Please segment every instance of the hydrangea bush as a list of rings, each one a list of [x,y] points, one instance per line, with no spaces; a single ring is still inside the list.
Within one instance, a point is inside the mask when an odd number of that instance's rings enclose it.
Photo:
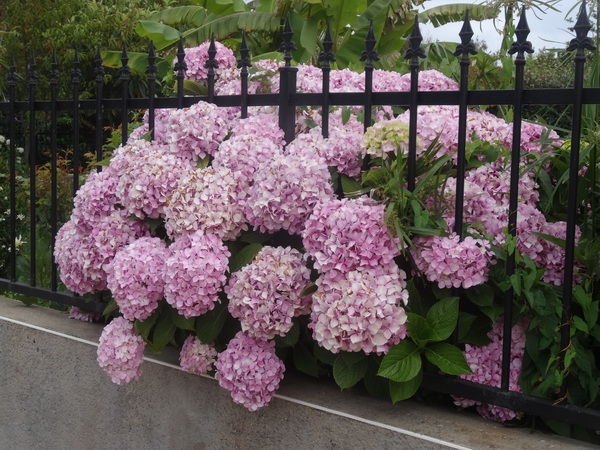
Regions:
[[[540,196],[537,172],[548,174],[548,166],[531,162],[546,160],[561,143],[555,133],[535,124],[524,124],[522,131],[523,166],[527,165],[519,184],[518,239],[515,244],[506,233],[512,124],[477,109],[468,114],[468,168],[465,180],[464,230],[460,236],[454,230],[458,107],[419,106],[418,169],[415,193],[407,191],[405,171],[408,147],[408,113],[383,107],[376,111],[377,122],[364,133],[358,108],[332,109],[329,138],[322,138],[318,110],[298,109],[295,141],[285,143],[273,107],[252,107],[248,119],[233,119],[230,111],[202,101],[190,108],[156,112],[156,141],[143,140],[148,121],[115,151],[109,165],[100,172],[91,174],[76,196],[71,220],[60,229],[54,253],[65,286],[81,294],[110,290],[113,300],[104,315],[111,320],[102,335],[98,355],[100,366],[120,385],[139,377],[144,344],[156,351],[169,344],[181,347],[180,366],[192,374],[212,374],[239,404],[253,411],[268,404],[282,379],[286,363],[314,376],[330,372],[342,389],[362,381],[370,392],[387,391],[394,402],[412,396],[420,385],[425,359],[443,372],[496,386],[502,337],[499,323],[506,284],[503,275],[507,253],[516,248],[520,277],[528,279],[529,293],[516,292],[524,318],[534,308],[535,285],[548,294],[562,282],[564,252],[556,242],[565,235],[565,222],[553,221],[538,208]],[[218,44],[219,68],[215,89],[222,94],[235,92],[239,73],[228,50]],[[512,333],[511,389],[518,390],[528,321],[522,319]],[[252,92],[278,91],[277,66],[271,61],[258,62],[250,85]],[[409,90],[411,76],[374,70],[375,91]],[[332,92],[364,90],[363,76],[347,70],[331,71]],[[204,83],[207,45],[185,51],[191,80]],[[454,90],[458,84],[435,71],[422,71],[419,80],[420,90]],[[301,64],[298,74],[300,92],[320,92],[321,71]],[[477,403],[480,413],[496,420],[512,420],[518,413]],[[465,352],[447,342],[461,316],[460,340]],[[466,309],[460,311],[456,289],[463,289]],[[456,398],[457,405],[472,406],[476,403]],[[370,169],[361,169],[364,156],[369,156]],[[586,271],[578,265],[579,278]]]

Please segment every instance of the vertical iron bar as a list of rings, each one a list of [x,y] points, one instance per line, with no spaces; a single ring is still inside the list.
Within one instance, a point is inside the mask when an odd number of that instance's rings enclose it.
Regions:
[[[79,188],[80,160],[80,116],[79,93],[80,78],[81,74],[78,52],[76,48],[73,63],[72,75],[73,97],[73,194],[74,196]]]
[[[521,146],[522,109],[524,81],[525,52],[533,53],[532,43],[526,39],[530,31],[526,20],[525,7],[523,6],[520,19],[516,29],[517,41],[513,43],[508,52],[510,55],[517,53],[515,60],[515,102],[513,106],[513,123],[510,174],[510,186],[508,220],[508,234],[507,239],[517,240],[517,233],[516,229],[517,223],[519,188],[519,181]],[[513,288],[509,288],[506,292],[504,307],[503,342],[501,388],[507,392],[509,387],[513,302],[514,296]],[[516,265],[515,254],[516,249],[507,255],[506,270],[506,276],[508,280],[514,274]]]
[[[105,72],[102,63],[102,58],[99,44],[98,46],[95,61],[95,67],[94,71],[96,86],[96,145],[96,162],[102,161],[103,157],[103,143],[104,139],[103,120],[103,106],[102,102],[103,98],[103,77]],[[101,166],[97,165],[97,171],[101,171]]]
[[[287,146],[295,137],[295,107],[291,104],[290,97],[297,90],[296,79],[298,69],[291,66],[292,57],[291,52],[296,50],[296,46],[292,38],[293,34],[288,13],[282,34],[283,40],[278,51],[284,53],[285,66],[279,68],[280,76],[279,109],[279,126],[284,132],[284,138]]]
[[[10,143],[9,148],[10,198],[10,253],[10,259],[9,276],[11,281],[16,281],[16,222],[17,218],[16,201],[16,154],[15,131],[15,122],[17,119],[15,113],[16,91],[16,68],[13,54],[11,57],[11,64],[9,70],[8,80],[9,92],[9,135]]]
[[[122,145],[126,144],[128,137],[128,123],[129,125],[128,116],[128,88],[130,72],[130,68],[128,64],[129,58],[128,58],[126,45],[124,42],[121,60],[120,77],[122,88],[122,96],[121,100],[122,102],[121,109]]]
[[[371,20],[369,29],[365,41],[365,45],[366,49],[362,52],[360,60],[365,62],[365,93],[364,116],[364,130],[366,131],[372,124],[372,84],[374,67],[373,66],[373,61],[379,61],[378,52],[374,49],[376,42],[373,27],[373,20]]]
[[[249,49],[247,45],[245,31],[242,31],[242,40],[240,48],[240,58],[238,61],[237,67],[241,69],[241,98],[240,102],[241,110],[241,119],[248,118],[248,67],[252,67],[251,61],[249,55]]]
[[[469,19],[469,10],[467,10],[465,16],[464,24],[460,33],[461,43],[457,46],[454,56],[461,56],[460,65],[461,67],[460,82],[459,118],[458,133],[456,198],[455,201],[455,218],[454,231],[462,241],[463,235],[463,218],[464,196],[464,185],[466,158],[466,136],[468,105],[468,82],[470,61],[469,54],[473,55],[477,54],[475,46],[471,41],[473,34]]]
[[[36,118],[35,102],[37,78],[35,55],[33,55],[29,69],[29,158],[30,192],[29,191],[30,223],[30,281],[30,286],[36,286],[36,240],[37,236],[36,229],[36,165],[37,141]],[[14,241],[11,245],[15,246]]]
[[[567,51],[577,50],[574,60],[575,64],[575,76],[573,94],[573,111],[568,189],[567,200],[567,222],[565,242],[565,259],[563,285],[562,316],[562,322],[560,328],[560,337],[559,370],[563,370],[565,354],[570,345],[571,301],[572,303],[576,223],[578,179],[582,118],[585,56],[584,49],[592,50],[596,49],[591,38],[586,36],[591,28],[587,15],[586,2],[583,0],[579,16],[575,26],[576,36],[570,43]],[[563,381],[559,395],[561,401],[566,401],[567,394],[566,381]]]
[[[208,70],[207,77],[207,81],[208,95],[207,100],[210,104],[214,102],[214,93],[215,75],[215,71],[218,67],[218,62],[215,58],[217,52],[213,32],[211,39],[208,51],[209,58],[205,63],[205,68],[209,69]]]
[[[328,20],[327,24],[327,28],[325,36],[323,40],[323,51],[319,54],[318,62],[321,63],[322,73],[322,136],[327,139],[329,135],[329,114],[330,100],[329,96],[330,90],[330,72],[331,70],[330,63],[335,61],[335,56],[332,50],[333,42],[331,37],[330,24]]]
[[[57,164],[57,101],[58,65],[56,59],[56,51],[54,51],[52,57],[50,77],[51,111],[51,219],[50,217],[52,250],[55,248],[56,236],[58,230],[57,209],[58,211]],[[51,260],[51,290],[56,291],[57,289],[58,269],[53,257]]]
[[[183,40],[180,36],[177,54],[177,61],[175,64],[174,69],[176,73],[177,87],[177,100],[178,108],[181,109],[183,105],[184,89],[184,84],[185,72],[187,69],[187,65],[185,61],[185,51],[183,45]]]
[[[424,50],[420,45],[422,41],[422,37],[419,27],[418,15],[416,15],[412,33],[409,39],[409,47],[406,54],[405,59],[410,59],[411,87],[410,94],[409,117],[409,138],[407,168],[407,189],[412,192],[415,188],[416,176],[416,158],[417,136],[418,98],[419,58],[426,58]]]
[[[149,123],[150,139],[154,141],[155,135],[155,110],[154,103],[156,87],[156,74],[158,71],[156,64],[156,57],[153,43],[151,40],[148,56],[148,65],[146,69],[148,84],[149,113]]]

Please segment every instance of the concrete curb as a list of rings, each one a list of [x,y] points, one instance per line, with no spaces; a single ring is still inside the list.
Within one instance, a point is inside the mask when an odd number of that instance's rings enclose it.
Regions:
[[[287,374],[278,393],[269,406],[253,414],[233,403],[226,391],[220,388],[212,378],[193,376],[178,369],[176,352],[167,351],[160,355],[148,355],[140,379],[126,386],[114,385],[96,363],[96,347],[102,326],[68,319],[64,313],[38,307],[26,307],[12,300],[0,298],[0,448],[21,449],[174,449],[179,448],[202,449],[334,449],[390,448],[423,449],[453,448],[460,449],[541,449],[596,448],[579,442],[523,429],[507,428],[471,414],[410,402],[395,405],[351,390],[340,392],[338,388],[324,380],[315,380],[296,374]]]

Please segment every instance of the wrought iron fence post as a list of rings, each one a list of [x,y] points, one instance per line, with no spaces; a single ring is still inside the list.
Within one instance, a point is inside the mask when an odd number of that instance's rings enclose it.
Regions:
[[[149,125],[150,139],[154,141],[155,135],[155,108],[154,104],[156,83],[156,74],[158,70],[155,62],[156,58],[153,42],[151,40],[148,55],[148,64],[146,68],[146,71],[148,83],[148,99],[149,105],[148,109],[149,119]]]
[[[56,51],[54,51],[52,58],[50,76],[51,108],[51,215],[50,219],[51,227],[51,233],[52,251],[54,250],[56,241],[56,236],[58,229],[58,221],[57,216],[58,204],[57,165],[57,94],[58,72],[58,66],[56,58]],[[53,257],[51,263],[51,290],[56,292],[58,285],[58,269]]]
[[[291,52],[296,50],[296,46],[292,39],[293,34],[288,13],[286,20],[283,33],[283,41],[278,50],[284,54],[285,65],[279,68],[280,76],[279,109],[279,126],[284,132],[284,138],[287,146],[295,137],[295,122],[296,118],[295,111],[295,107],[291,102],[291,95],[296,93],[297,86],[296,81],[298,68],[291,66],[292,57]]]
[[[30,189],[29,193],[30,233],[29,239],[30,249],[30,285],[35,287],[36,283],[36,224],[36,184],[37,144],[36,111],[35,105],[36,101],[36,93],[37,77],[35,55],[33,55],[29,68],[29,156],[29,163]],[[14,240],[10,245],[16,246]]]
[[[177,93],[177,107],[182,109],[183,105],[184,89],[184,84],[185,72],[187,69],[187,65],[185,61],[185,51],[183,45],[183,40],[180,36],[178,47],[177,56],[177,61],[175,64],[174,69],[176,73]]]
[[[11,63],[9,69],[8,81],[9,91],[9,136],[10,142],[9,149],[10,197],[10,231],[9,236],[11,244],[10,246],[9,275],[11,282],[16,281],[16,248],[15,244],[16,238],[16,222],[17,218],[16,203],[16,158],[15,129],[16,113],[15,109],[16,97],[16,69],[14,55],[11,55]]]
[[[94,71],[96,86],[96,109],[95,113],[96,117],[96,162],[100,162],[103,158],[103,146],[104,142],[103,121],[103,79],[105,71],[102,65],[102,58],[99,45],[98,44]],[[101,171],[101,166],[97,165],[97,171]]]
[[[240,101],[241,117],[243,119],[248,117],[248,67],[252,66],[249,54],[249,49],[247,45],[245,32],[243,30],[242,35],[242,39],[240,49],[240,58],[238,61],[237,66],[241,71],[241,97]]]

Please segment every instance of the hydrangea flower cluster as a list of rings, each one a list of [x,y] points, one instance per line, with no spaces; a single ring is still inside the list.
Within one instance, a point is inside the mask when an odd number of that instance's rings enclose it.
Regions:
[[[142,237],[117,251],[113,259],[107,266],[107,287],[111,292],[124,318],[131,320],[136,319],[142,321],[149,317],[158,306],[158,301],[164,297],[164,272],[166,260],[169,254],[165,242],[161,239],[153,237]]]
[[[306,222],[305,229],[302,234],[304,247],[313,259],[315,268],[323,272],[334,269],[343,272],[347,272],[362,267],[374,268],[393,264],[393,258],[399,254],[400,244],[397,238],[392,238],[385,223],[385,205],[379,204],[365,196],[357,199],[330,200],[316,205],[313,212]]]
[[[233,273],[225,290],[229,299],[228,307],[231,314],[241,322],[242,330],[251,337],[264,340],[272,339],[276,336],[285,336],[293,325],[292,318],[309,312],[310,308],[310,296],[300,296],[301,291],[310,283],[310,272],[305,263],[305,257],[297,250],[287,247],[271,247],[267,246],[262,248],[251,263],[245,266],[239,271]]]
[[[329,200],[333,198],[333,190],[329,181],[330,176],[327,167],[316,160],[305,155],[287,154],[279,159],[272,159],[260,166],[254,177],[254,184],[249,188],[247,204],[245,210],[247,222],[262,232],[275,232],[282,229],[286,230],[291,234],[298,234],[302,231],[305,221],[318,203]]]
[[[133,323],[122,317],[116,317],[109,324],[105,326],[100,337],[97,353],[97,360],[100,366],[111,378],[113,382],[119,385],[124,385],[138,378],[141,374],[141,365],[143,361],[143,354],[145,347],[145,343],[143,339],[135,334]]]
[[[196,337],[191,335],[186,338],[180,352],[180,366],[187,372],[197,375],[203,375],[208,373],[212,368],[217,356],[217,352],[213,344],[205,344]]]
[[[267,136],[243,135],[236,135],[222,143],[212,162],[212,167],[216,169],[223,167],[228,169],[234,173],[239,173],[244,180],[250,185],[253,183],[254,174],[258,169],[260,165],[272,159],[280,159],[283,155],[283,147],[277,144]]]
[[[129,170],[121,174],[116,189],[116,194],[121,203],[129,213],[142,219],[146,217],[156,219],[164,215],[164,206],[166,201],[177,187],[180,179],[194,167],[191,160],[180,158],[173,154],[167,153],[165,146],[157,145],[147,154],[134,160],[129,166]]]
[[[165,227],[169,237],[178,238],[198,230],[213,234],[224,240],[231,240],[237,238],[241,232],[247,228],[244,212],[246,201],[247,180],[240,174],[232,171],[226,167],[208,168],[191,170],[181,178],[165,206]]]
[[[187,66],[186,78],[198,82],[203,82],[207,80],[208,74],[208,70],[205,65],[209,58],[208,54],[208,50],[210,46],[210,42],[204,42],[198,46],[185,49],[185,56],[184,60]],[[219,68],[215,69],[215,77],[228,72],[228,70],[236,66],[237,61],[233,51],[219,42],[215,40],[215,48],[217,52],[215,56]]]
[[[115,206],[118,201],[115,192],[119,179],[115,170],[107,167],[102,172],[92,171],[86,178],[85,183],[79,188],[74,199],[74,207],[71,216],[72,222],[80,229],[87,232],[91,232],[91,227],[101,218],[110,215]]]
[[[456,232],[448,236],[432,236],[416,239],[417,250],[413,253],[414,261],[417,271],[423,274],[430,281],[436,283],[440,288],[461,287],[467,289],[484,283],[487,279],[489,267],[492,262],[493,253],[490,249],[489,241],[468,236],[462,242]]]
[[[482,347],[466,344],[463,354],[473,374],[460,375],[460,378],[489,386],[500,387],[501,383],[502,361],[503,331],[504,322],[501,316],[495,323],[488,335],[492,342]],[[522,361],[525,349],[525,334],[528,324],[527,319],[522,319],[513,326],[511,334],[511,352],[509,382],[509,390],[516,392],[521,392],[518,381],[522,366]],[[518,417],[519,413],[509,409],[467,399],[455,397],[455,404],[463,407],[476,406],[479,413],[488,419],[500,422],[506,422]]]
[[[251,411],[255,411],[269,403],[273,395],[278,388],[286,366],[275,354],[275,342],[251,338],[240,331],[229,343],[225,351],[219,354],[215,364],[216,370],[215,378],[219,381],[220,386],[230,391],[234,402],[242,405]]]
[[[214,155],[220,144],[227,136],[230,126],[227,111],[211,103],[199,102],[188,108],[172,110],[167,120],[165,135],[165,140],[169,147],[170,152],[181,157],[190,159],[194,161],[204,158],[208,155]]]
[[[228,269],[228,259],[231,255],[220,239],[214,234],[205,234],[201,231],[196,232],[179,238],[169,247],[170,255],[166,260],[164,299],[172,306],[177,309],[180,314],[188,318],[201,315],[214,308],[215,303],[219,301],[218,295],[226,280],[225,273]]]
[[[69,309],[69,318],[86,322],[96,322],[102,319],[102,312],[84,312],[78,307],[74,306]]]
[[[388,153],[392,153],[402,155],[406,155],[408,150],[409,134],[409,130],[408,125],[396,120],[388,120],[386,121],[380,121],[376,123],[365,132],[363,140],[363,153],[373,157],[387,159]],[[417,150],[417,155],[423,152]]]
[[[354,352],[361,351],[380,354],[387,352],[391,346],[396,344],[406,337],[407,329],[406,325],[407,317],[403,307],[408,301],[408,293],[406,289],[406,274],[394,264],[372,268],[362,267],[346,272],[330,270],[321,275],[317,281],[318,290],[313,296],[311,322],[308,326],[313,330],[313,338],[324,348],[334,353],[341,351]]]

